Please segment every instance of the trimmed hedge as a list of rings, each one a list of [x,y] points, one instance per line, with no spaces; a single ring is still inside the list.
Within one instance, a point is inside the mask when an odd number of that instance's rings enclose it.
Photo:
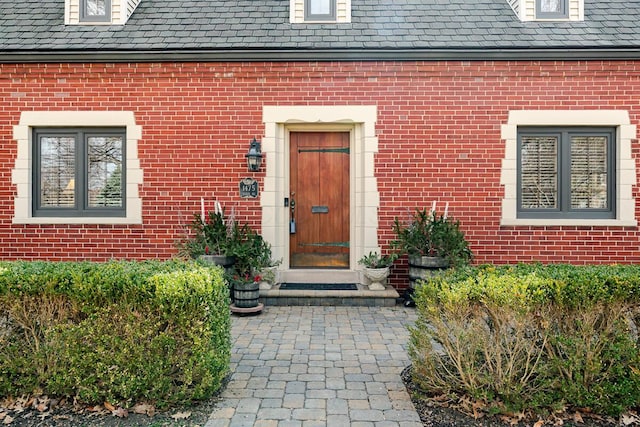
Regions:
[[[222,278],[222,270],[193,262],[171,261],[155,261],[137,262],[115,261],[106,263],[0,262],[0,397],[30,394],[71,397],[88,404],[108,402],[125,406],[141,401],[152,401],[160,408],[207,398],[219,390],[229,371],[231,342],[228,288]]]
[[[616,415],[640,405],[640,353],[638,349],[638,337],[640,290],[640,267],[615,265],[603,266],[533,265],[499,267],[485,266],[454,271],[433,279],[419,287],[415,297],[419,320],[411,331],[410,353],[413,363],[414,381],[426,392],[434,394],[466,394],[483,401],[496,412],[531,410],[541,413],[550,412],[565,405],[590,409],[600,414]]]

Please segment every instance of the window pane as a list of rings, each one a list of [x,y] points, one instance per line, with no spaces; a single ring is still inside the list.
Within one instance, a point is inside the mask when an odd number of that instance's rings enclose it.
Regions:
[[[309,0],[310,7],[310,11],[309,11],[311,15],[327,15],[331,14],[331,2],[335,0]]]
[[[599,209],[606,209],[608,200],[607,193],[608,172],[607,167],[607,136],[572,136],[571,141],[571,209],[580,209],[592,208]]]
[[[123,207],[122,188],[122,153],[123,141],[121,136],[111,136],[107,137],[97,136],[92,136],[87,138],[88,161],[88,203],[89,207]]]
[[[40,138],[40,207],[45,208],[54,207],[71,208],[75,206],[75,138],[67,136],[49,136]]]
[[[548,13],[562,13],[562,2],[565,0],[538,0],[541,1],[541,12]]]
[[[557,209],[558,191],[558,169],[557,160],[558,138],[554,136],[523,136],[521,140],[521,209]]]
[[[85,0],[86,8],[86,16],[105,16],[106,14],[106,0]]]

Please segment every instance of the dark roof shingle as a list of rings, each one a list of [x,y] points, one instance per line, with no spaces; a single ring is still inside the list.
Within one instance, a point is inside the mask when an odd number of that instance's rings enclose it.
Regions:
[[[64,0],[0,0],[0,52],[129,51],[169,50],[173,51],[254,49],[259,50],[347,50],[351,48],[370,49],[460,49],[464,50],[539,49],[640,49],[640,1],[610,0],[605,1],[585,0],[585,20],[578,22],[520,22],[505,0],[352,0],[352,22],[336,24],[290,24],[289,19],[289,0],[185,0],[143,0],[125,26],[64,26]]]

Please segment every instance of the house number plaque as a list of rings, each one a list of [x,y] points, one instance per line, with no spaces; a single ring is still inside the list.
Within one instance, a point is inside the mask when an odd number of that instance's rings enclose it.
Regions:
[[[258,183],[255,179],[251,178],[245,178],[240,181],[239,185],[239,189],[240,197],[245,198],[257,198],[259,193]]]

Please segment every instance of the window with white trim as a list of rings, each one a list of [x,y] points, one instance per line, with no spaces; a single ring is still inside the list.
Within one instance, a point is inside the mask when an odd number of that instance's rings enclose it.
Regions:
[[[501,167],[500,183],[504,191],[501,203],[501,226],[606,226],[633,227],[637,226],[634,189],[637,184],[636,162],[632,155],[632,143],[637,137],[636,125],[632,124],[627,110],[594,110],[509,110],[507,121],[501,125],[501,136],[504,143],[504,156]],[[522,155],[520,145],[523,136],[527,136],[531,146],[526,159],[526,163],[543,162],[552,157],[558,170],[557,186],[548,165],[544,164],[544,172],[537,178],[533,172],[529,172],[529,187],[538,185],[540,189],[529,189],[525,200],[532,204],[522,205]],[[573,146],[574,176],[578,181],[571,183],[570,173],[572,166],[567,161],[567,152],[571,159],[571,137],[573,131],[577,142],[582,142]],[[560,133],[557,156],[550,154],[554,144],[548,141],[549,134],[539,134],[550,131]],[[593,163],[602,166],[605,148],[608,164],[606,173],[593,167]],[[595,144],[586,143],[581,130],[587,130],[587,136],[594,132]],[[565,210],[566,214],[552,212],[546,203],[556,203],[558,211]],[[608,179],[607,193],[608,202],[603,202],[602,188]],[[582,191],[574,191],[573,201],[571,197],[571,187]],[[596,149],[587,153],[585,146]],[[600,137],[606,135],[607,145]],[[563,157],[558,157],[563,149],[565,153]],[[544,201],[555,197],[558,201]],[[536,216],[538,210],[544,211]]]
[[[304,5],[304,11],[305,21],[336,21],[336,0],[305,0]]]
[[[536,17],[539,19],[549,19],[568,18],[569,14],[569,8],[568,6],[569,0],[536,0]]]
[[[615,130],[608,128],[520,128],[518,132],[518,218],[589,218],[608,219],[616,217],[615,204],[615,139]]]
[[[125,216],[126,209],[125,184],[126,180],[125,151],[126,134],[124,129],[66,128],[51,128],[49,129],[35,129],[33,139],[33,174],[33,216],[75,217],[80,216]]]
[[[111,18],[111,0],[80,0],[80,22],[110,22]]]
[[[11,172],[11,180],[15,188],[13,224],[142,224],[142,198],[140,190],[145,175],[138,156],[138,144],[142,137],[142,126],[137,125],[133,111],[25,111],[20,113],[19,123],[13,127],[13,138],[18,146],[14,166]],[[60,174],[60,182],[55,184],[53,191],[49,188],[43,197],[38,182],[41,171],[38,150],[42,151],[42,141],[38,141],[38,135],[43,135],[48,159],[45,159],[46,172],[52,177]],[[85,189],[80,196],[74,195],[74,203],[87,211],[82,213],[71,213],[70,202],[61,194],[66,190],[78,191],[77,185],[83,185]],[[87,146],[83,148],[87,154],[82,157],[86,162],[79,167],[75,160],[80,158],[76,151],[75,141],[84,141]],[[121,195],[117,197],[118,162],[122,171],[120,186]],[[42,207],[44,212],[34,212],[34,206]],[[71,183],[69,168],[75,168]],[[56,144],[65,144],[64,150],[56,148]],[[73,140],[73,157],[69,154],[71,150]],[[84,172],[75,177],[83,167]]]
[[[351,0],[290,0],[290,23],[299,24],[349,23],[351,22]]]

